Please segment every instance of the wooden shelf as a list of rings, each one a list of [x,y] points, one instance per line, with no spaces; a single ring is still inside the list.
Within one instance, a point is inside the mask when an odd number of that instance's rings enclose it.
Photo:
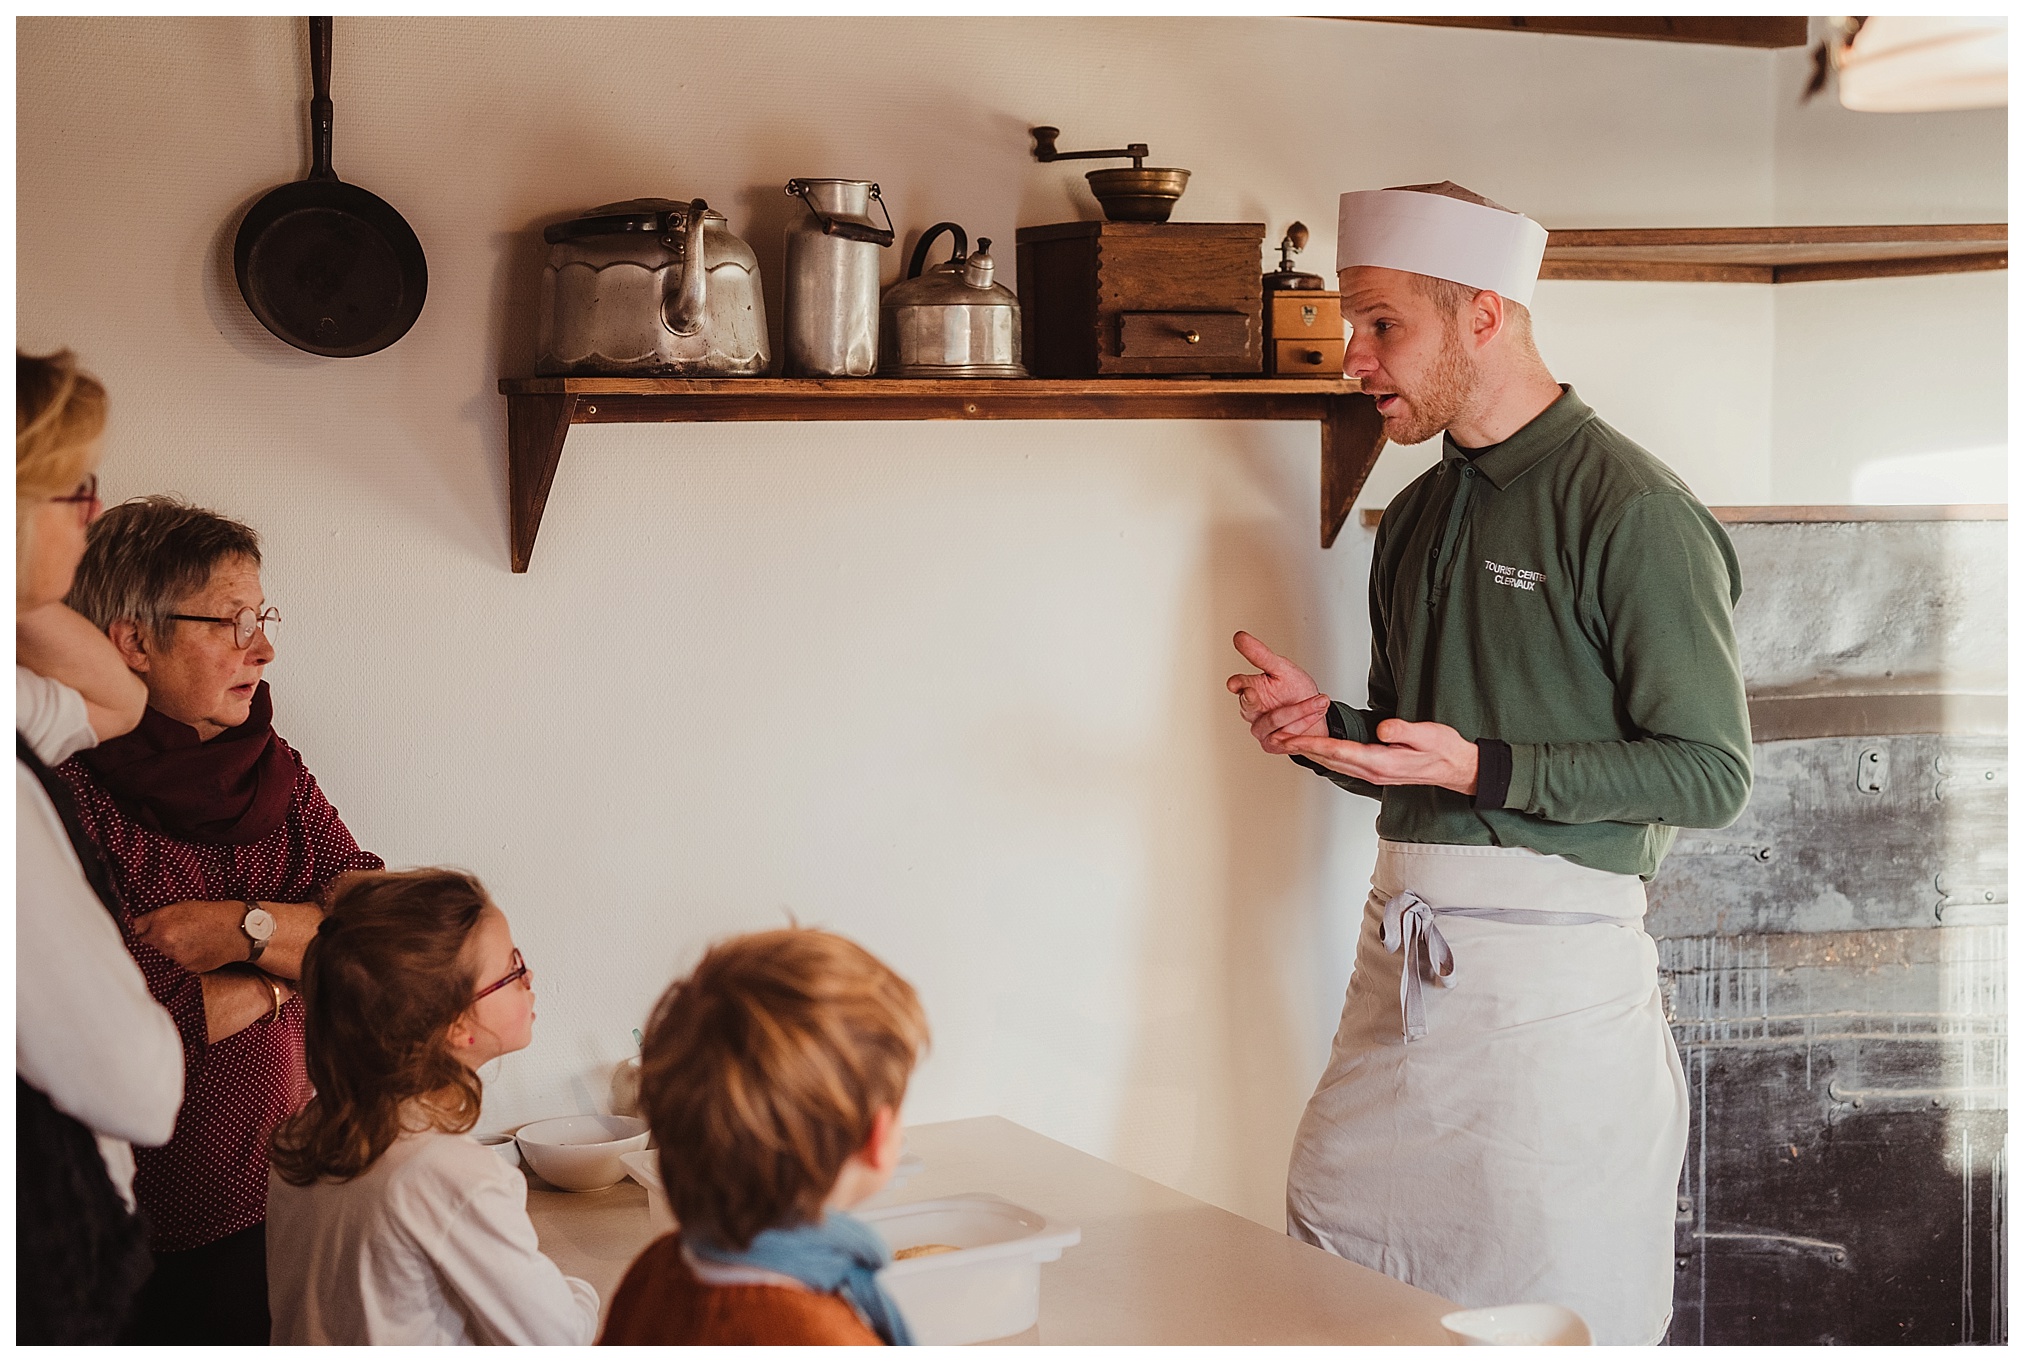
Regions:
[[[1806,17],[1601,17],[1426,17],[1326,16],[1334,18],[1358,18],[1376,22],[1461,27],[1518,32],[1771,48],[1803,47],[1808,39]]]
[[[1331,547],[1384,443],[1381,420],[1354,380],[1237,378],[1221,379],[782,379],[758,378],[684,379],[537,378],[500,380],[499,389],[507,397],[512,571],[525,573],[569,429],[576,424],[669,422],[864,420],[1218,419],[1315,421],[1321,425],[1321,545]]]
[[[1550,232],[1539,278],[1632,281],[1783,283],[2007,269],[2007,223],[1860,226],[1567,230]]]
[[[2008,507],[2001,504],[1871,505],[1837,505],[1745,506],[1711,506],[1710,513],[1722,524],[1965,521],[2002,521],[2008,519]],[[1365,507],[1359,521],[1366,530],[1376,530],[1383,514],[1381,508]]]

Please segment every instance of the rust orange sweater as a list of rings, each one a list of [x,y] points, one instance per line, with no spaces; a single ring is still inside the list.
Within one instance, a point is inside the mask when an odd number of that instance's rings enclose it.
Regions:
[[[668,1234],[648,1246],[632,1264],[618,1288],[598,1343],[602,1345],[879,1345],[881,1341],[843,1297],[774,1285],[710,1285],[699,1282],[682,1256],[679,1234]]]

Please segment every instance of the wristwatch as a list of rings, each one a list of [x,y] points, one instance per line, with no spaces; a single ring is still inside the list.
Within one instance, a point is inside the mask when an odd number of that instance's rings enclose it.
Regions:
[[[273,916],[252,900],[243,901],[247,911],[239,927],[252,944],[247,961],[253,962],[258,960],[275,932],[277,924]]]

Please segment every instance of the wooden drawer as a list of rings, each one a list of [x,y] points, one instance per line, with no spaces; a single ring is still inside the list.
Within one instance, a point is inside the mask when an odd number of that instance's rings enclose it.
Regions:
[[[1017,229],[1017,263],[1025,364],[1035,377],[1088,377],[1122,375],[1259,374],[1265,360],[1260,263],[1264,226],[1259,223],[1199,223],[1157,224],[1083,221]]]
[[[1251,322],[1247,314],[1232,312],[1171,312],[1127,312],[1120,314],[1118,354],[1122,359],[1181,358],[1215,367],[1243,364],[1249,346]]]
[[[1331,291],[1280,291],[1270,294],[1269,333],[1274,340],[1342,338],[1344,334],[1339,294]]]
[[[1338,378],[1342,376],[1345,342],[1339,337],[1314,340],[1275,340],[1273,347],[1273,375],[1285,377],[1308,376],[1323,378]]]

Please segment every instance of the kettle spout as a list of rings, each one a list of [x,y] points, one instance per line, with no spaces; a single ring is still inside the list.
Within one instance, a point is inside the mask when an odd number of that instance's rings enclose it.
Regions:
[[[707,306],[706,285],[707,267],[704,250],[706,201],[699,198],[690,203],[684,241],[684,258],[678,286],[665,303],[664,316],[666,324],[675,335],[687,337],[697,334],[704,327]]]

